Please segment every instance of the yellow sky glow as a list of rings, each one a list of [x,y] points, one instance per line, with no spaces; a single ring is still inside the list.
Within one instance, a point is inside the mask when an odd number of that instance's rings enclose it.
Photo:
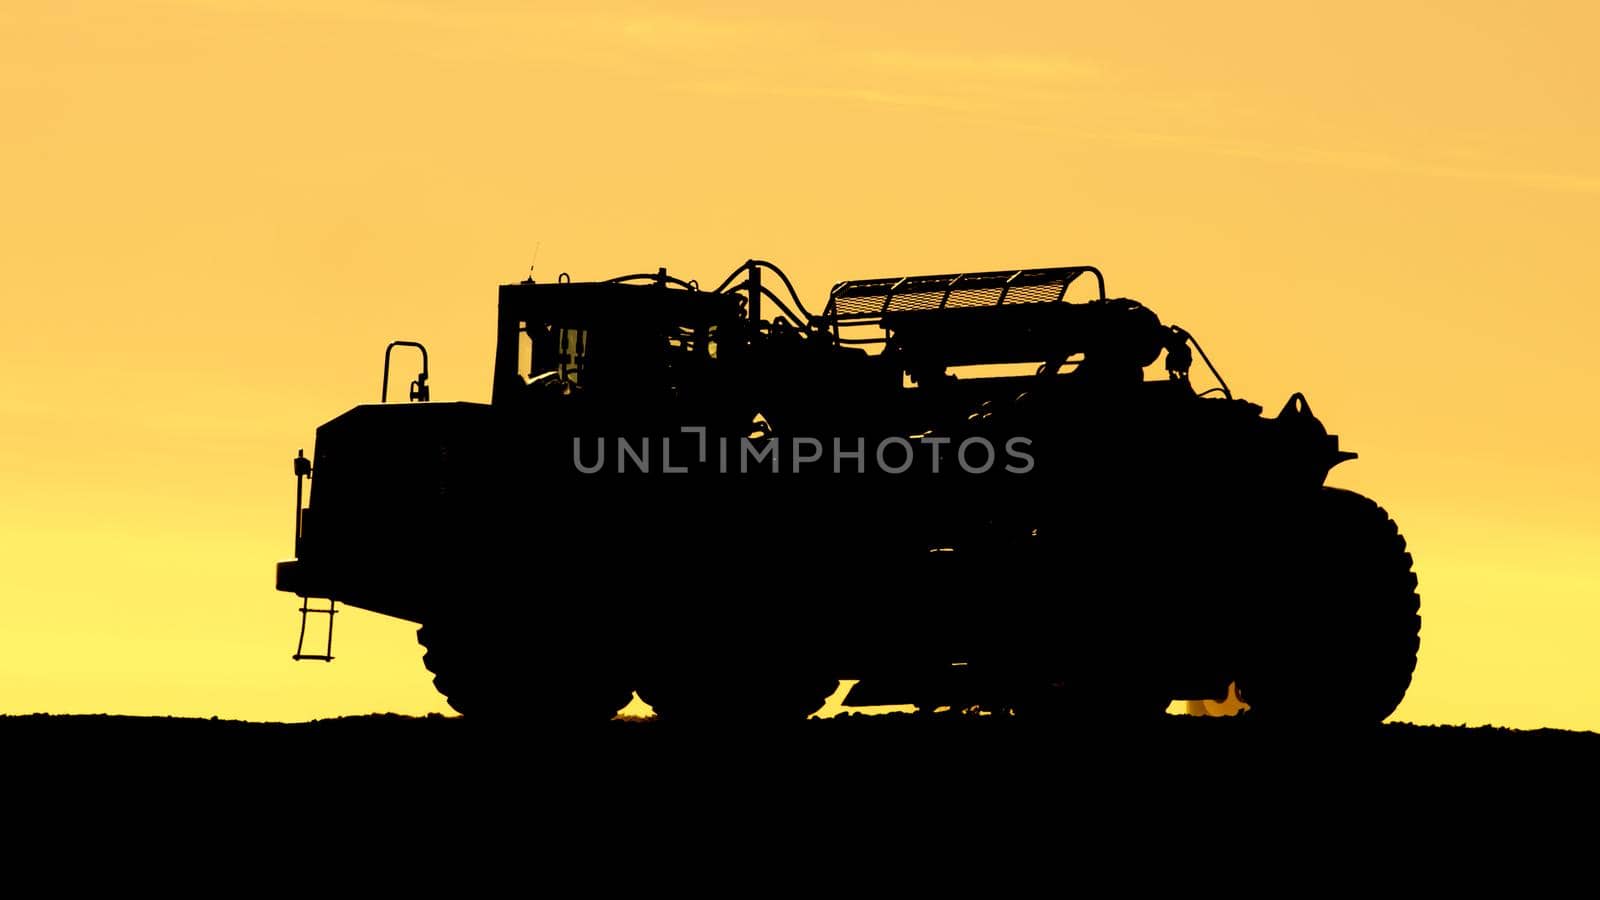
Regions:
[[[1309,10],[1294,4],[977,4],[950,11],[918,3],[815,3],[781,10],[743,3],[646,4],[13,0],[0,9],[0,296],[6,315],[0,334],[0,712],[131,712],[289,720],[377,710],[440,712],[409,625],[353,610],[341,616],[334,665],[290,664],[296,602],[273,591],[271,563],[290,551],[291,458],[320,422],[376,394],[383,343],[405,337],[429,343],[436,399],[487,399],[496,283],[523,278],[538,246],[538,277],[599,278],[662,266],[706,284],[752,255],[783,265],[813,305],[840,278],[1078,263],[1100,265],[1113,294],[1136,297],[1197,335],[1238,393],[1274,410],[1296,389],[1360,457],[1332,478],[1385,504],[1414,544],[1424,606],[1423,649],[1415,685],[1396,719],[1600,729],[1600,501],[1595,236],[1600,233],[1600,67],[1591,46],[1600,16],[1590,3],[1354,3]]]

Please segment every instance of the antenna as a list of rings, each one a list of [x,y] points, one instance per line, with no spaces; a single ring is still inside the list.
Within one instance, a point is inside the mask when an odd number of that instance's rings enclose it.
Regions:
[[[528,276],[525,283],[533,283],[533,273],[539,251],[543,241],[536,243],[535,248],[528,272]]]

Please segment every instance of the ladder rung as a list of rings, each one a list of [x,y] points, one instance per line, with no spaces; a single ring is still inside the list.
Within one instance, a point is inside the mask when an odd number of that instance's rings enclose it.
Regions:
[[[315,608],[303,607],[298,610],[304,613],[311,613],[336,614],[338,610],[331,608]]]
[[[293,655],[293,660],[298,661],[306,660],[321,661],[331,661],[335,658],[330,655],[324,655],[302,654],[298,653]]]

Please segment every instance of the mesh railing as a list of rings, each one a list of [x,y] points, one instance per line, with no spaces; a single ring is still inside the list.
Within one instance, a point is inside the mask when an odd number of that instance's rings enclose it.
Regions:
[[[840,282],[832,288],[827,305],[816,323],[838,335],[840,327],[878,324],[884,316],[905,312],[1062,302],[1074,281],[1088,273],[1096,278],[1099,299],[1105,299],[1104,278],[1095,267],[1082,266],[872,279]],[[850,343],[877,343],[881,338],[846,341]]]
[[[1094,267],[1064,267],[1056,268],[873,279],[841,282],[832,289],[827,307],[819,318],[836,322],[876,318],[893,312],[1060,302],[1073,282],[1087,272],[1097,279],[1100,299],[1105,297],[1103,276]]]

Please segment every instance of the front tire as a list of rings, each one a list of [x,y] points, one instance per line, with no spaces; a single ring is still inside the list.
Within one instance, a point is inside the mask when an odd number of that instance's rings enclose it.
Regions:
[[[1239,698],[1249,705],[1250,718],[1299,723],[1378,724],[1395,712],[1410,684],[1419,651],[1420,599],[1405,540],[1386,511],[1372,500],[1350,491],[1324,487],[1308,513],[1285,529],[1280,563],[1273,567],[1276,583],[1257,621],[1249,661],[1237,684]]]

